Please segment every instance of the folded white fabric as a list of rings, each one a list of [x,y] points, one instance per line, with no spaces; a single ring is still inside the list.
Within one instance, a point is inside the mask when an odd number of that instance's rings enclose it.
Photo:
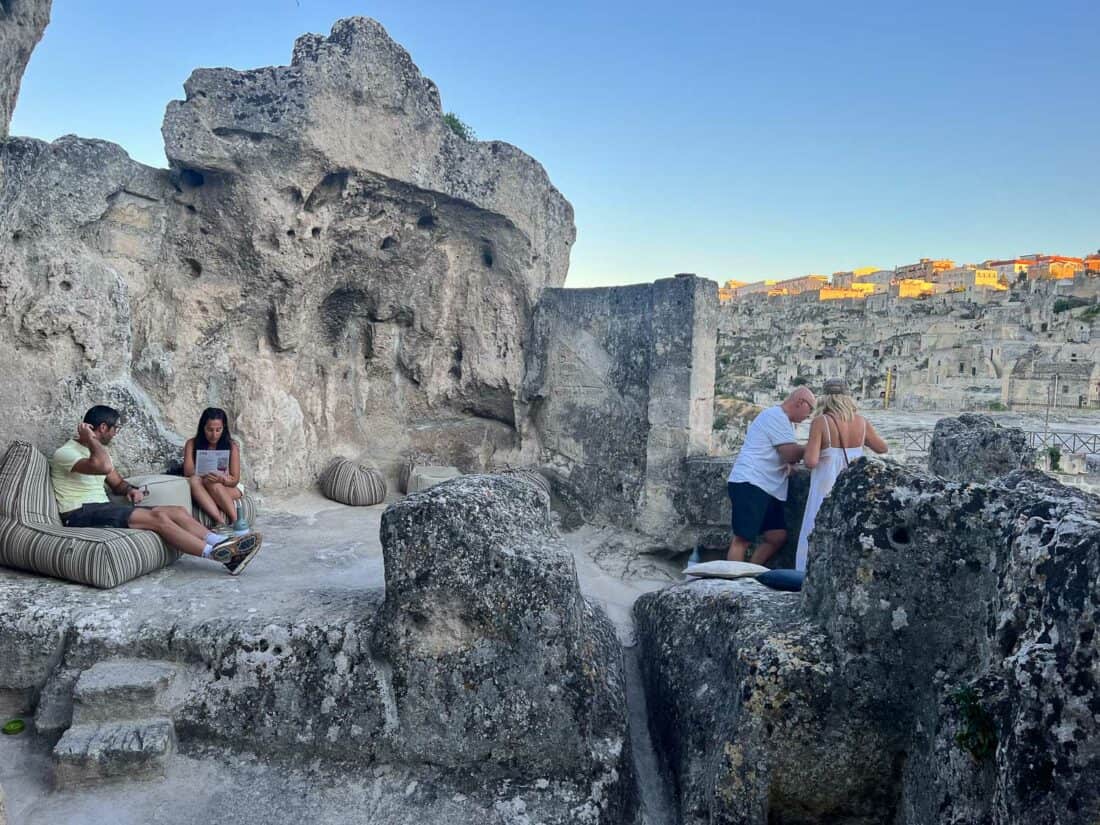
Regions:
[[[747,562],[717,560],[689,566],[684,570],[685,575],[702,578],[711,578],[732,579],[754,577],[762,573],[767,572],[769,568]]]

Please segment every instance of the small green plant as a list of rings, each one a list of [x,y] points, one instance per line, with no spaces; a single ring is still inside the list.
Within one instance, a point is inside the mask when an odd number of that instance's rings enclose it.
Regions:
[[[445,114],[443,119],[446,125],[459,137],[465,141],[471,142],[476,140],[476,135],[473,129],[467,124],[456,114],[451,111]]]
[[[1055,472],[1060,471],[1060,463],[1061,453],[1058,447],[1053,446],[1048,448],[1047,453],[1049,460],[1050,469]]]
[[[959,688],[952,694],[952,698],[960,713],[960,726],[955,736],[955,741],[958,746],[969,753],[976,761],[982,761],[995,753],[997,745],[997,737],[993,718],[981,704],[978,694],[972,687],[964,686]]]
[[[1007,406],[1001,402],[997,401],[992,401],[987,405],[989,410],[992,411],[1003,412],[1008,410]]]
[[[796,387],[806,385],[809,383],[809,378],[802,376],[795,376],[791,382],[791,386]]]
[[[713,425],[713,429],[718,430],[726,429],[728,425],[729,421],[727,416],[721,414],[714,416]]]
[[[1053,311],[1056,315],[1082,306],[1086,306],[1091,302],[1086,299],[1075,296],[1071,296],[1067,298],[1060,298],[1055,301],[1053,305]]]
[[[1080,320],[1091,322],[1100,314],[1100,304],[1094,304],[1089,307],[1079,316]]]

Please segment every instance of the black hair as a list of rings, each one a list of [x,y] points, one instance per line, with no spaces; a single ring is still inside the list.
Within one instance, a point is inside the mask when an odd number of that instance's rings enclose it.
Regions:
[[[205,444],[207,449],[224,450],[231,450],[232,444],[227,414],[222,408],[207,407],[202,413],[200,417],[195,438],[192,443],[193,456],[197,451],[200,443]],[[217,444],[212,447],[207,443],[204,430],[207,423],[212,420],[220,420],[223,424],[222,434]]]
[[[83,422],[89,424],[93,429],[97,429],[101,424],[106,424],[112,428],[118,426],[121,419],[121,414],[113,408],[105,405],[95,405],[88,410],[84,415]]]

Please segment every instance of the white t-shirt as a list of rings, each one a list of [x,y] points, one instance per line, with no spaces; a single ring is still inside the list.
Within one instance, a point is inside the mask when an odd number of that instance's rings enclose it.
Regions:
[[[796,443],[795,429],[781,406],[773,406],[762,411],[749,426],[742,446],[728,479],[729,482],[749,482],[780,501],[786,501],[788,489],[788,479],[786,465],[776,449],[778,445]]]

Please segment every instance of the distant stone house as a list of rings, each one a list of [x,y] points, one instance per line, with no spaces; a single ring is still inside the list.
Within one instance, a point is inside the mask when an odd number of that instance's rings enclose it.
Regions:
[[[1095,404],[1099,393],[1100,372],[1096,358],[1096,347],[1087,352],[1069,352],[1065,358],[1060,346],[1035,345],[1023,356],[1017,360],[1011,371],[1005,378],[1003,397],[1005,403],[1012,406],[1029,406],[1076,407]]]

